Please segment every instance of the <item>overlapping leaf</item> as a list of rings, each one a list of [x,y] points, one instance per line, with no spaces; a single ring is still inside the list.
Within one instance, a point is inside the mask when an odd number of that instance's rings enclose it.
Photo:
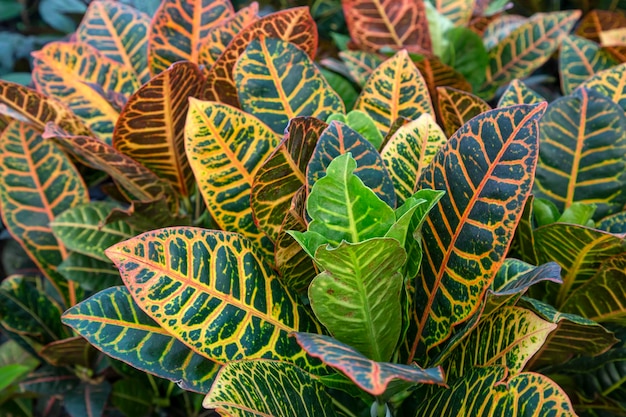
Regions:
[[[505,107],[522,104],[537,104],[545,100],[544,98],[528,87],[521,81],[515,78],[508,86],[498,101],[498,107]]]
[[[530,191],[537,155],[537,123],[546,105],[523,105],[504,109],[496,109],[476,117],[452,136],[421,176],[418,187],[447,191],[429,215],[422,230],[424,241],[424,261],[415,286],[415,315],[409,331],[410,348],[407,359],[418,358],[418,363],[426,363],[427,352],[448,338],[453,327],[464,321],[477,311],[482,297],[503,260]]]
[[[294,196],[298,190],[306,184],[306,168],[321,134],[328,125],[314,117],[297,117],[290,121],[283,140],[258,170],[254,178],[251,193],[251,207],[258,225],[274,242],[278,239],[280,230],[291,205]]]
[[[102,201],[97,201],[76,206],[58,215],[51,223],[52,230],[56,237],[70,250],[90,256],[103,261],[109,261],[103,251],[114,244],[130,238],[142,232],[124,222],[120,221],[105,224],[105,220],[112,210],[119,207],[118,204]]]
[[[177,203],[173,191],[169,185],[160,179],[152,172],[131,158],[119,152],[111,146],[95,138],[87,136],[73,136],[49,123],[44,134],[44,138],[54,138],[67,152],[76,156],[84,164],[107,173],[134,199],[145,202],[153,202],[165,197],[171,207],[175,207]]]
[[[466,26],[470,21],[476,0],[435,0],[431,1],[440,13],[447,18],[456,26]]]
[[[62,103],[52,98],[30,89],[21,85],[0,80],[0,104],[7,106],[12,112],[16,112],[30,124],[37,127],[38,129],[43,130],[48,122],[52,122],[63,129],[78,135],[91,135],[90,131],[80,119]],[[4,112],[0,107],[0,113]],[[5,122],[8,125],[10,119]]]
[[[548,60],[552,53],[558,48],[561,38],[569,32],[580,16],[580,11],[564,11],[551,13],[540,13],[536,14],[526,22],[513,31],[493,48],[489,50],[489,64],[486,75],[486,83],[481,87],[482,95],[491,96],[498,87],[516,78],[522,78],[528,75]]]
[[[422,172],[429,164],[438,150],[447,140],[446,136],[431,115],[426,113],[398,129],[387,142],[381,152],[381,157],[391,177],[397,197],[397,205],[399,206],[416,192],[418,179]]]
[[[376,53],[355,50],[355,51],[348,50],[346,51],[342,51],[338,54],[345,64],[351,76],[358,85],[363,86],[366,84],[367,80],[372,73],[384,60]]]
[[[482,36],[486,48],[491,49],[495,47],[507,37],[512,32],[520,26],[529,20],[523,16],[512,14],[502,14],[491,21],[487,26]]]
[[[94,47],[103,55],[122,64],[128,68],[132,68],[134,77],[142,84],[148,81],[150,77],[147,56],[147,40],[150,24],[150,17],[134,8],[123,3],[98,0],[91,2],[76,32],[76,37],[80,42],[84,42]]]
[[[355,384],[365,391],[373,395],[383,395],[391,382],[400,380],[415,384],[444,384],[444,377],[440,368],[423,369],[415,365],[407,365],[379,362],[373,361],[365,357],[353,348],[330,337],[316,334],[295,332],[294,336],[298,342],[310,355],[318,358],[327,364],[347,375]]]
[[[566,393],[554,382],[547,377],[537,373],[522,373],[507,379],[504,367],[476,367],[464,377],[457,380],[451,384],[449,389],[438,388],[431,391],[425,400],[418,402],[417,410],[411,415],[415,417],[455,415],[461,410],[465,416],[481,415],[495,417],[505,417],[526,413],[538,417],[556,416],[561,417],[576,417],[574,409]]]
[[[189,61],[195,63],[199,63],[198,55],[201,43],[205,40],[209,32],[220,24],[234,15],[234,8],[229,0],[165,0],[161,4],[154,16],[151,24],[148,43],[148,57],[150,72],[153,76],[158,74],[177,61]]]
[[[94,358],[93,354],[95,351],[88,341],[80,336],[72,336],[46,344],[39,353],[42,358],[48,363],[55,366],[71,366],[78,365],[86,367],[91,366],[91,362]],[[61,320],[60,315],[56,319]]]
[[[372,145],[359,134],[342,123],[334,121],[324,131],[320,137],[307,168],[307,187],[309,191],[317,181],[325,175],[326,169],[334,158],[349,152],[353,155],[357,163],[355,173],[376,195],[390,206],[395,207],[396,203],[395,192],[393,188],[393,184],[378,152]]]
[[[583,88],[596,91],[609,98],[614,102],[620,105],[622,109],[626,110],[626,89],[624,86],[624,81],[626,78],[626,62],[606,70],[601,71],[593,76],[583,83],[580,87]]]
[[[88,195],[86,187],[76,169],[67,157],[54,143],[44,140],[35,128],[20,122],[12,122],[0,136],[0,201],[2,209],[2,219],[8,230],[45,274],[61,297],[71,304],[75,303],[72,283],[68,283],[55,269],[67,255],[67,251],[57,240],[52,233],[49,223],[59,214],[77,205],[88,202]]]
[[[618,64],[618,61],[609,53],[601,49],[599,45],[594,42],[574,35],[570,35],[563,38],[561,45],[559,57],[559,71],[561,82],[561,88],[564,94],[571,94],[577,86],[581,84],[586,80],[600,71],[608,69]]]
[[[117,285],[121,285],[121,281],[118,272],[109,261],[105,262],[96,259],[79,253],[71,253],[58,267],[58,271],[67,279],[78,283],[80,287],[86,291],[99,291]]]
[[[321,382],[311,375],[296,366],[283,362],[267,360],[233,362],[225,365],[218,375],[213,386],[203,401],[203,406],[234,417],[270,416],[279,417],[308,416],[332,417],[336,416],[331,398],[326,392]]]
[[[278,134],[283,133],[290,119],[299,116],[311,116],[324,120],[333,113],[346,113],[342,100],[332,89],[306,53],[294,45],[279,39],[262,37],[251,41],[237,62],[233,70],[233,75],[237,88],[239,101],[243,110],[256,116]]]
[[[179,383],[182,388],[202,393],[208,391],[220,367],[216,364],[194,352],[167,332],[146,314],[134,303],[128,290],[124,287],[112,287],[101,292],[66,311],[62,316],[63,323],[71,327],[93,345],[105,353],[136,368]]]
[[[252,184],[258,169],[279,143],[280,138],[257,118],[232,107],[220,103],[196,101],[192,98],[185,128],[187,157],[207,206],[216,222],[222,229],[241,233],[252,240],[270,256],[273,255],[271,242],[257,227],[254,223],[250,206],[250,197]]]
[[[88,384],[84,383],[80,384],[74,389],[68,391],[63,397],[64,409],[72,416],[101,417],[106,407],[111,390],[111,386],[108,381],[104,381],[99,384]]]
[[[94,48],[86,44],[58,42],[54,42],[49,44],[40,51],[33,53],[33,80],[40,92],[58,99],[64,103],[79,117],[86,123],[89,128],[103,140],[110,144],[114,125],[119,115],[115,105],[99,92],[99,88],[105,95],[110,92],[128,96],[135,92],[139,86],[131,70],[118,63],[103,56]]]
[[[596,228],[602,230],[609,232],[618,234],[622,233],[626,233],[626,211],[623,211],[606,217],[596,224]]]
[[[404,48],[408,48],[416,52],[422,51],[431,53],[432,47],[424,3],[419,1],[361,0],[343,0],[342,4],[345,17],[352,40],[362,49],[377,51],[384,47],[388,47],[397,50]]]
[[[318,40],[314,22],[307,7],[297,7],[276,12],[250,24],[234,37],[228,47],[207,72],[207,80],[205,88],[205,99],[216,101],[235,106],[239,105],[236,86],[232,75],[233,69],[237,61],[252,40],[261,36],[277,38],[294,44],[307,53],[313,59],[317,49]]]
[[[185,154],[184,141],[184,130],[187,112],[189,107],[189,97],[196,97],[200,95],[204,80],[201,72],[194,63],[182,62],[175,64],[142,86],[129,100],[117,122],[113,138],[113,145],[117,150],[138,162],[169,182],[181,195],[187,196],[193,191],[194,177]]]
[[[416,61],[415,64],[425,81],[428,88],[429,93],[431,97],[436,97],[436,87],[445,86],[465,91],[472,91],[472,86],[463,76],[453,68],[443,63],[440,58],[433,56],[425,56],[421,59]]]
[[[551,103],[540,123],[541,138],[539,159],[534,189],[536,196],[549,199],[561,211],[577,202],[596,205],[595,219],[600,218],[618,211],[626,204],[626,118],[622,109],[607,98],[582,88],[570,96],[564,97]]]
[[[626,247],[626,240],[622,236],[580,226],[560,223],[556,223],[536,229],[535,234],[536,245],[539,258],[542,262],[555,260],[562,268],[563,284],[558,287],[558,295],[555,300],[551,300],[557,308],[561,306],[571,292],[581,286],[596,274],[602,262],[623,252]]]
[[[453,381],[471,371],[475,366],[501,366],[507,369],[509,375],[514,375],[520,373],[529,359],[542,347],[549,333],[555,329],[557,325],[542,319],[529,310],[513,306],[506,306],[481,320],[477,326],[454,350],[443,366],[448,381]]]
[[[198,64],[209,67],[215,62],[228,46],[231,40],[245,27],[259,19],[257,15],[259,7],[257,2],[253,2],[248,6],[241,8],[235,15],[218,25],[208,32],[207,36],[201,42],[198,54]]]
[[[489,105],[480,98],[468,92],[448,87],[437,87],[438,109],[440,118],[447,136],[452,136],[458,129],[472,118],[491,109]]]
[[[106,253],[120,270],[123,280],[138,305],[167,332],[173,335],[199,354],[221,364],[240,359],[268,359],[285,360],[307,369],[315,366],[293,339],[288,339],[288,334],[294,330],[319,333],[321,329],[301,302],[288,292],[251,242],[243,237],[233,233],[181,227],[148,232],[108,249]]]
[[[407,52],[404,49],[380,65],[372,74],[365,85],[355,104],[355,109],[364,111],[370,115],[384,135],[388,132],[391,125],[399,117],[406,117],[411,120],[415,119],[424,113],[434,114],[433,108],[428,89],[423,78],[411,60]]]

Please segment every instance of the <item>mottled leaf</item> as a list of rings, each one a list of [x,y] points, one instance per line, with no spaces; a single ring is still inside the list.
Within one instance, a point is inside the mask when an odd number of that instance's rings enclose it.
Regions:
[[[580,85],[580,88],[596,91],[609,98],[614,102],[618,104],[622,109],[626,110],[626,89],[624,86],[624,79],[626,79],[626,62],[603,71],[599,72]]]
[[[545,100],[544,98],[528,87],[521,81],[517,79],[513,79],[510,83],[500,98],[497,107],[505,107],[522,104],[537,104]]]
[[[468,92],[447,87],[437,87],[438,107],[440,120],[444,127],[445,132],[448,137],[453,135],[457,130],[472,118],[491,109],[489,105],[479,97]]]
[[[378,54],[370,52],[354,50],[339,51],[339,56],[345,64],[352,78],[358,85],[363,86],[366,84],[367,80],[375,69],[384,61]]]
[[[596,224],[596,228],[602,230],[612,233],[619,234],[626,234],[626,211],[623,211],[604,218]]]
[[[570,35],[563,38],[560,49],[559,60],[559,69],[561,84],[561,88],[564,94],[572,94],[573,90],[589,78],[602,70],[608,69],[618,64],[618,61],[607,52],[601,49],[599,45],[592,41],[574,35]]]

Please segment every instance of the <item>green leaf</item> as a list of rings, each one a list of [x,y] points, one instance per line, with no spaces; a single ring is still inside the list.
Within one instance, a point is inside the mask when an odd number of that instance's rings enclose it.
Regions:
[[[83,290],[96,292],[117,285],[121,284],[119,273],[113,266],[110,261],[106,262],[75,252],[69,255],[58,267],[58,272],[68,279],[78,284]]]
[[[142,417],[151,413],[152,405],[152,399],[154,392],[139,381],[135,379],[123,379],[114,383],[111,395],[111,401],[112,405],[119,409],[126,417]]]
[[[487,112],[473,119],[456,132],[441,149],[421,176],[418,187],[447,191],[429,215],[422,229],[424,241],[424,260],[418,279],[413,283],[415,312],[409,331],[409,347],[407,361],[415,357],[419,363],[426,363],[428,351],[444,342],[450,335],[454,327],[470,318],[480,307],[483,293],[489,286],[507,251],[530,191],[537,155],[537,123],[546,105],[522,105]]]
[[[0,3],[0,22],[10,21],[15,18],[20,16],[23,11],[25,5],[21,3],[14,0],[2,0]]]
[[[515,375],[520,373],[529,359],[541,349],[549,333],[555,329],[557,325],[542,319],[529,310],[514,306],[506,306],[482,319],[470,334],[456,347],[452,353],[442,365],[448,382],[452,382],[471,372],[476,367],[481,367],[498,365],[504,367],[510,375]]]
[[[434,54],[439,57],[443,56],[446,50],[449,46],[449,40],[446,35],[450,30],[454,28],[454,24],[448,17],[441,13],[437,9],[432,3],[427,1],[428,2],[424,2],[426,9],[426,14],[430,36],[432,41],[432,49]]]
[[[376,126],[372,118],[365,112],[358,110],[352,110],[346,115],[339,113],[333,114],[326,119],[326,122],[329,123],[334,120],[337,120],[345,124],[369,141],[376,149],[380,149],[384,139],[381,133]]]
[[[365,185],[375,192],[377,196],[391,207],[395,207],[396,203],[395,191],[390,177],[376,148],[362,136],[346,125],[333,120],[320,137],[308,165],[306,174],[307,178],[307,188],[309,192],[315,183],[324,176],[327,168],[333,159],[343,154],[350,153],[355,156],[358,164],[355,173]]]
[[[301,301],[284,287],[277,275],[265,262],[259,252],[248,239],[234,233],[186,227],[177,227],[148,232],[109,248],[106,252],[120,270],[123,280],[137,304],[166,331],[180,340],[196,352],[220,364],[241,359],[272,359],[289,361],[305,369],[314,369],[318,364],[312,362],[293,340],[286,337],[293,330],[321,333],[322,329]]]
[[[45,22],[53,28],[64,33],[70,33],[76,29],[77,23],[71,15],[81,15],[85,13],[86,8],[85,3],[79,0],[41,0],[38,8],[39,14]]]
[[[354,243],[360,242],[375,237],[380,237],[384,235],[395,221],[394,211],[370,189],[355,175],[356,163],[351,154],[347,153],[337,157],[328,166],[326,176],[318,180],[313,186],[307,201],[307,211],[312,220],[306,233],[312,232],[323,236],[326,242],[336,246],[343,241]],[[311,252],[316,253],[314,248]]]
[[[5,389],[12,384],[18,381],[25,375],[33,369],[28,366],[20,364],[11,364],[0,367],[0,392]]]
[[[557,222],[563,223],[576,224],[586,226],[584,225],[589,225],[590,222],[593,227],[594,223],[592,219],[597,207],[595,204],[589,204],[574,202],[570,206],[566,208],[559,218]]]
[[[607,69],[618,64],[618,61],[607,51],[601,49],[600,45],[590,40],[573,35],[563,37],[560,48],[559,59],[559,72],[562,92],[567,95],[572,93],[575,88],[600,71]]]
[[[423,114],[415,120],[399,128],[386,143],[380,153],[384,163],[391,177],[396,193],[397,200],[399,205],[412,196],[417,190],[418,180],[422,172],[429,164],[438,150],[448,139],[431,114]]]
[[[534,191],[537,197],[550,199],[561,212],[575,202],[598,205],[594,218],[598,219],[621,210],[626,201],[626,117],[623,110],[609,99],[595,92],[579,87],[573,95],[557,99],[549,105],[540,123],[540,149]]]
[[[461,409],[464,415],[473,416],[507,417],[526,412],[537,417],[557,416],[562,417],[576,417],[574,409],[566,393],[555,383],[544,375],[532,373],[522,373],[510,378],[506,378],[506,370],[502,367],[489,366],[473,368],[469,373],[450,384],[450,388],[432,388],[428,395],[417,403],[416,410],[409,415],[417,417],[457,415]]]
[[[396,221],[386,233],[384,237],[391,237],[399,241],[402,246],[410,250],[413,242],[421,243],[419,238],[420,228],[428,212],[436,203],[441,197],[443,193],[438,191],[425,189],[419,191],[407,199],[405,203],[395,211]],[[406,239],[410,234],[412,238]]]
[[[109,260],[104,253],[106,249],[114,244],[130,238],[142,232],[122,221],[105,224],[105,220],[112,210],[120,206],[116,203],[101,201],[95,201],[87,204],[74,207],[62,213],[53,220],[51,224],[52,230],[56,237],[70,250],[107,262]]]
[[[331,400],[320,381],[313,376],[294,365],[288,363],[269,360],[259,360],[251,361],[247,360],[229,363],[220,371],[213,386],[203,401],[203,406],[231,416],[238,417],[271,416],[275,417],[312,416],[336,416]]]
[[[604,352],[617,342],[614,334],[595,322],[575,314],[565,313],[560,312],[550,305],[531,298],[523,297],[518,304],[533,311],[543,319],[559,326],[550,334],[539,354],[532,358],[527,365],[527,369],[540,369],[547,365],[554,365],[565,362],[575,355],[582,355],[593,356]]]
[[[542,198],[534,198],[532,207],[533,211],[533,215],[538,227],[555,223],[557,222],[561,214],[557,206],[550,200]]]
[[[343,75],[327,69],[325,68],[318,67],[318,69],[321,73],[330,87],[335,91],[342,101],[347,112],[348,111],[353,108],[359,93],[353,83]]]
[[[108,402],[109,396],[111,392],[111,386],[106,380],[98,384],[92,384],[84,382],[74,389],[66,393],[63,397],[63,402],[65,409],[71,417],[101,417]]]
[[[444,375],[439,367],[435,368],[423,369],[416,365],[407,365],[378,362],[368,359],[352,347],[342,343],[328,336],[297,332],[293,334],[300,345],[311,355],[320,359],[325,363],[343,373],[362,389],[372,395],[381,396],[388,392],[390,385],[402,381],[408,383],[407,386],[418,384],[444,384]]]
[[[112,287],[101,292],[67,310],[62,317],[63,323],[71,327],[93,345],[108,355],[124,362],[138,369],[178,383],[184,389],[204,393],[208,391],[219,369],[217,364],[194,352],[162,328],[134,303],[128,290],[124,287]]]
[[[477,91],[485,80],[485,72],[489,62],[489,56],[480,36],[468,28],[462,27],[457,27],[449,29],[445,34],[447,41],[447,46],[441,56],[443,62],[451,67],[463,76],[471,85],[474,91]]]
[[[401,269],[406,260],[406,253],[397,240],[388,238],[373,238],[366,241],[351,244],[343,241],[336,249],[322,246],[315,253],[316,262],[325,270],[314,278],[309,287],[309,297],[312,309],[320,321],[336,339],[353,347],[367,357],[377,362],[385,362],[390,360],[399,338],[401,327],[401,315],[400,294],[403,283]]]
[[[278,134],[283,133],[290,119],[299,116],[312,116],[324,120],[332,113],[345,111],[341,98],[334,92],[306,53],[293,44],[282,40],[269,37],[262,37],[258,39],[252,40],[238,60],[234,68],[233,73],[242,109],[256,116]]]

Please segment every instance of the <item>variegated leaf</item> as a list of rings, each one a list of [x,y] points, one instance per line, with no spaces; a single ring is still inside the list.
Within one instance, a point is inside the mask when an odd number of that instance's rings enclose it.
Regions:
[[[561,88],[564,94],[572,94],[573,90],[589,78],[602,70],[608,69],[618,64],[618,61],[609,53],[601,49],[599,45],[592,41],[574,35],[570,35],[563,38],[560,49],[559,60],[559,70],[561,82]]]
[[[537,104],[545,100],[543,97],[528,87],[521,81],[515,78],[508,86],[498,101],[498,107],[505,107],[522,104]]]
[[[354,50],[355,51],[348,50],[339,52],[340,57],[345,64],[353,80],[361,86],[365,85],[369,77],[372,73],[384,60],[376,53]]]
[[[609,98],[623,109],[626,111],[626,88],[623,86],[626,79],[626,63],[621,64],[600,72],[594,75],[578,87],[596,91]]]
[[[441,122],[448,137],[453,135],[457,130],[472,118],[491,109],[491,107],[482,99],[468,92],[448,87],[437,87],[438,109]]]

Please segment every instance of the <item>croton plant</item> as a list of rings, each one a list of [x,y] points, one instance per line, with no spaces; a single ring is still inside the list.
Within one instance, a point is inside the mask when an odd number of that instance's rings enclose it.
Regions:
[[[505,1],[332,0],[260,14],[256,2],[236,11],[228,0],[164,0],[152,18],[119,2],[95,0],[71,39],[51,43],[34,54],[33,89],[0,80],[0,205],[4,226],[39,268],[37,272],[6,277],[0,285],[0,326],[11,340],[0,346],[0,410],[18,415],[129,416],[156,414],[199,416],[214,410],[228,416],[617,416],[626,414],[626,64],[621,64],[626,29],[615,28],[612,11],[594,11],[584,16],[577,10],[533,14],[530,18],[505,13]],[[562,96],[549,102],[522,81],[550,60],[558,63]],[[337,29],[320,48],[317,27],[342,10],[348,35]]]

